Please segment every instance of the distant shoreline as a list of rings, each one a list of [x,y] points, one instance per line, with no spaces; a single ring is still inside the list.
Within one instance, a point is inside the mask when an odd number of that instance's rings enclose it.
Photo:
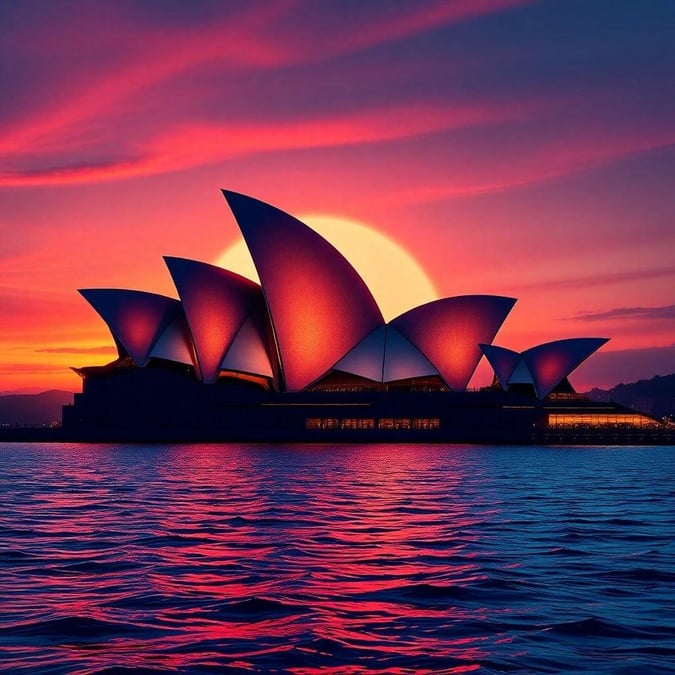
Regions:
[[[484,436],[480,438],[463,435],[454,435],[450,432],[431,435],[427,432],[422,435],[400,432],[396,434],[353,434],[337,433],[328,437],[324,432],[321,436],[299,437],[293,433],[281,438],[278,430],[263,431],[257,430],[246,436],[226,436],[221,433],[192,431],[178,434],[157,430],[126,432],[80,432],[58,428],[39,428],[17,427],[0,429],[0,443],[19,443],[148,444],[258,443],[271,444],[324,444],[339,445],[362,444],[439,444],[500,445],[535,445],[604,446],[609,445],[632,446],[675,446],[675,430],[662,430],[639,433],[591,433],[578,431],[534,434],[530,439],[511,439]]]

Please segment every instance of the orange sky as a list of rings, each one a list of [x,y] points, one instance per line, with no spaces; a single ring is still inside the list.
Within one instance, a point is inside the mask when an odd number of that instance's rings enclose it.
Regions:
[[[675,102],[672,85],[675,8],[671,2],[656,0],[645,7],[618,0],[543,2],[484,0],[398,4],[279,1],[232,9],[221,3],[35,3],[29,0],[0,7],[0,49],[3,102],[0,114],[0,392],[79,388],[80,380],[67,367],[107,362],[116,354],[106,327],[75,289],[91,287],[127,287],[176,295],[161,256],[172,255],[214,262],[240,235],[219,190],[223,187],[255,196],[294,214],[321,213],[364,222],[398,242],[422,265],[441,295],[491,293],[519,298],[494,342],[517,350],[564,337],[605,336],[613,339],[571,378],[580,389],[675,372],[674,174]]]

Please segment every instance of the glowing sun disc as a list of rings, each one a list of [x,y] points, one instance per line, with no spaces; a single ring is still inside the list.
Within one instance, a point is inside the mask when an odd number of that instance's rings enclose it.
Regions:
[[[307,224],[339,250],[358,272],[372,293],[387,321],[416,306],[439,298],[436,289],[424,270],[411,254],[400,245],[382,233],[362,223],[340,217],[312,214],[298,217],[301,221]],[[259,283],[259,277],[243,239],[228,247],[215,262],[218,266],[228,269]]]

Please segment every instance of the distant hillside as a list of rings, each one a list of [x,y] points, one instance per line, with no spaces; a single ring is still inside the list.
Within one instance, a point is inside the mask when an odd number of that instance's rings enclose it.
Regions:
[[[648,414],[654,417],[660,418],[667,416],[675,417],[675,374],[664,376],[656,376],[649,380],[642,380],[629,384],[620,384],[608,390],[593,389],[586,394],[591,400],[600,401],[613,401]]]
[[[0,426],[42,426],[61,421],[62,411],[62,405],[73,403],[73,393],[64,391],[52,390],[36,394],[21,394],[0,396]]]

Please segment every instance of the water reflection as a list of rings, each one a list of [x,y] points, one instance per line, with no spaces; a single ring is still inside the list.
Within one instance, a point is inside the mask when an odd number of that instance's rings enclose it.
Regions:
[[[265,670],[275,667],[302,672],[329,666],[340,672],[359,672],[365,667],[397,672],[467,672],[477,669],[545,668],[554,657],[537,642],[552,625],[586,605],[599,602],[599,588],[575,578],[576,572],[603,572],[600,562],[568,548],[561,537],[585,513],[599,532],[621,537],[620,525],[608,525],[580,486],[571,488],[559,472],[581,470],[562,455],[549,452],[534,456],[532,449],[512,449],[508,461],[502,451],[464,447],[328,446],[38,446],[4,446],[0,484],[8,506],[0,518],[3,617],[0,626],[0,655],[8,668],[31,671],[56,663],[68,664],[69,672],[87,672],[112,665],[132,668]],[[614,476],[595,461],[594,488],[621,501]],[[671,542],[650,530],[650,545],[672,549]],[[624,499],[620,514],[636,517]]]

